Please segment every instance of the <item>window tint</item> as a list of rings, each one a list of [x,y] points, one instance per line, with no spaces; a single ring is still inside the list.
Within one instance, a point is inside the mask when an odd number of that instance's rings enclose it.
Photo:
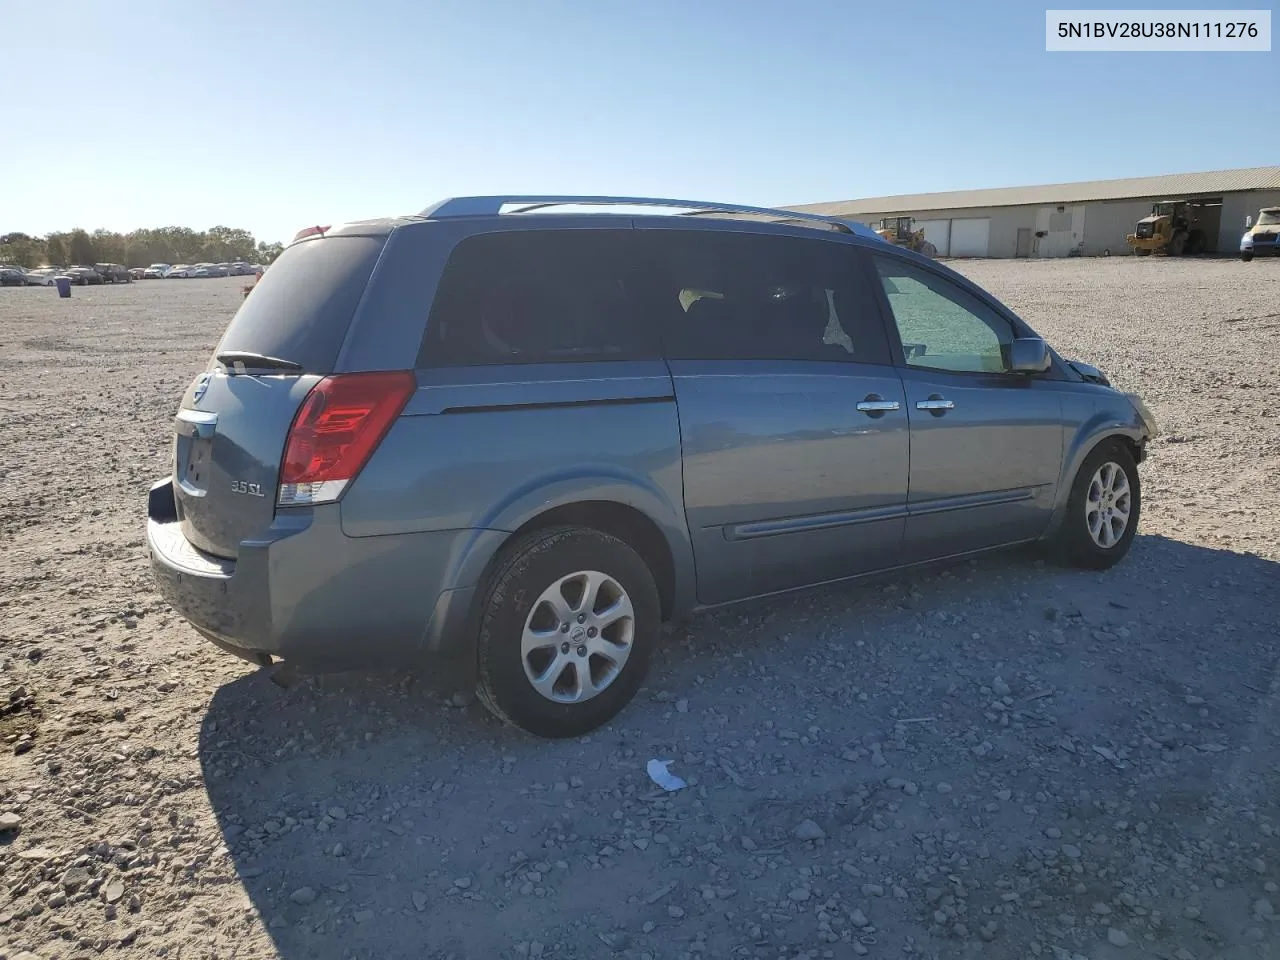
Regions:
[[[449,258],[429,317],[419,362],[422,367],[624,360],[656,355],[638,335],[630,292],[633,257],[630,231],[586,229],[578,230],[522,230],[480,235],[459,242]]]
[[[664,229],[644,232],[654,273],[645,288],[646,312],[661,321],[665,353],[672,359],[780,359],[888,363],[888,348],[876,307],[868,292],[855,248],[827,241],[716,231],[681,231]]]
[[[877,256],[874,261],[902,341],[905,361],[908,365],[953,371],[998,373],[1007,370],[1003,348],[1013,341],[1015,334],[1012,325],[993,310],[954,284],[932,273],[896,259]]]
[[[227,328],[217,351],[248,351],[299,363],[307,373],[331,373],[354,313],[387,237],[338,236],[306,241],[289,246],[260,279]]]

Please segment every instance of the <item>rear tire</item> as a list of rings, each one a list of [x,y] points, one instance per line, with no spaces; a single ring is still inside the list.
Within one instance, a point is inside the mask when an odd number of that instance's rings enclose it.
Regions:
[[[1251,262],[1254,255],[1251,253],[1241,253],[1240,258],[1243,262]]]
[[[1142,257],[1150,255],[1151,253],[1150,249],[1139,248],[1135,248],[1134,253],[1135,256]]]
[[[1060,564],[1096,570],[1108,569],[1122,559],[1129,550],[1139,523],[1141,508],[1140,478],[1134,458],[1122,441],[1103,441],[1086,457],[1073,481],[1064,518],[1049,547],[1050,555]]]
[[[533,532],[512,544],[502,555],[485,591],[477,645],[479,698],[497,717],[542,738],[578,737],[608,722],[631,701],[643,680],[660,629],[661,607],[655,580],[641,556],[623,541],[600,531],[577,527],[558,527]]]

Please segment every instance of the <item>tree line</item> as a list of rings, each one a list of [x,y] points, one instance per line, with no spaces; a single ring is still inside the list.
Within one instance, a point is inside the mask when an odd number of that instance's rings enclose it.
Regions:
[[[91,265],[95,263],[119,263],[133,268],[159,262],[171,264],[205,262],[217,263],[240,261],[268,264],[283,250],[283,244],[258,241],[245,229],[216,226],[203,231],[182,227],[168,227],[135,230],[126,234],[100,229],[90,232],[83,229],[51,233],[44,238],[16,232],[0,235],[0,263],[14,263],[29,268],[44,266]]]

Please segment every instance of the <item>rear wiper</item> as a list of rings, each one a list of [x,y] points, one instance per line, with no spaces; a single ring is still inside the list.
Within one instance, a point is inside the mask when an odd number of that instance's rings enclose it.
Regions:
[[[296,362],[247,351],[226,351],[216,355],[216,360],[229,368],[238,368],[296,370],[303,370],[302,365]]]

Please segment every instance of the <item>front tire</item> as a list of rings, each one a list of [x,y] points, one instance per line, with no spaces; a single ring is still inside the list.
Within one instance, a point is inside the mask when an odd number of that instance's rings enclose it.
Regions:
[[[1051,545],[1051,552],[1057,561],[1066,565],[1096,570],[1107,569],[1120,561],[1129,551],[1140,519],[1141,503],[1140,477],[1133,456],[1123,443],[1115,440],[1102,442],[1086,457],[1073,482],[1066,509],[1066,514]]]
[[[622,540],[600,531],[576,527],[559,527],[533,532],[506,548],[487,586],[477,642],[479,699],[499,718],[543,738],[579,737],[609,721],[633,698],[643,680],[660,628],[661,606],[654,578],[641,556]]]
[[[1241,252],[1240,259],[1244,262],[1251,262],[1254,256],[1252,253],[1247,253]]]

